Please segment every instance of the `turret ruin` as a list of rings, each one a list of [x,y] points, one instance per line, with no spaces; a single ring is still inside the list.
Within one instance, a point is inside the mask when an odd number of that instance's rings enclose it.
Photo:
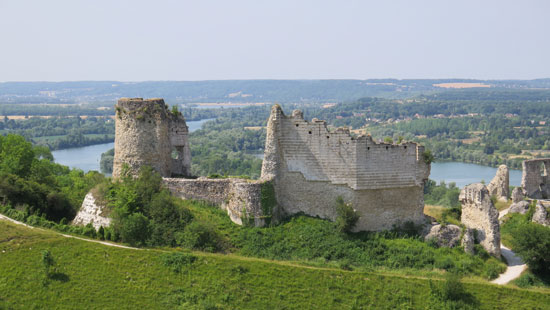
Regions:
[[[115,150],[113,168],[113,177],[120,177],[124,166],[127,164],[130,174],[136,174],[141,166],[150,166],[164,177],[179,176],[190,176],[191,155],[188,143],[188,128],[181,113],[169,111],[163,99],[121,98],[116,105]]]

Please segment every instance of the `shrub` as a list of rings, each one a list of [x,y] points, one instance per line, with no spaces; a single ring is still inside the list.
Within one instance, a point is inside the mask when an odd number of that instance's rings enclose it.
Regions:
[[[53,257],[53,256],[49,250],[44,250],[43,252],[42,250],[42,255],[41,259],[44,269],[45,275],[48,279],[50,277],[51,273],[51,268],[55,266],[55,261]]]
[[[337,227],[340,232],[348,233],[354,228],[356,224],[359,219],[359,216],[349,203],[345,203],[342,197],[338,197],[336,201],[336,209],[337,213],[336,224]]]
[[[512,247],[527,264],[533,272],[545,275],[550,275],[550,227],[547,227],[529,222],[526,222],[516,228],[513,232]]]
[[[201,250],[209,252],[213,252],[222,250],[222,245],[220,236],[214,228],[208,224],[197,221],[193,221],[188,225],[186,227],[178,242],[179,243],[184,246],[191,249]]]
[[[179,231],[183,231],[186,225],[192,220],[193,216],[190,211],[186,208],[178,206],[174,197],[170,196],[169,192],[164,190],[153,196],[152,200],[147,209],[148,214],[151,221],[151,244],[166,245],[176,246],[176,241],[175,234]]]
[[[196,261],[196,257],[191,254],[187,253],[179,252],[173,253],[168,253],[161,256],[161,259],[164,266],[171,268],[174,272],[178,273],[182,271],[183,267],[191,265]]]
[[[83,227],[83,229],[82,234],[88,237],[92,238],[96,238],[96,231],[92,224],[93,223],[88,223],[87,225]]]
[[[126,242],[134,246],[139,245],[144,245],[146,241],[150,234],[149,228],[149,220],[143,214],[139,213],[133,213],[127,217],[122,220],[122,225],[120,225],[120,236],[123,242]]]
[[[105,231],[103,227],[104,226],[100,226],[100,227],[97,232],[97,237],[101,240],[105,240]]]
[[[479,309],[479,302],[474,297],[466,291],[457,274],[449,273],[446,277],[442,284],[437,285],[430,281],[430,300],[428,309],[440,309],[444,310],[448,309],[451,310],[458,309]]]

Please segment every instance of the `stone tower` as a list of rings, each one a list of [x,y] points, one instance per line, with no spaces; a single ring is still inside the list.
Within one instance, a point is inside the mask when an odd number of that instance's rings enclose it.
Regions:
[[[163,99],[121,98],[115,107],[116,113],[115,153],[113,167],[113,177],[120,177],[124,164],[128,165],[131,174],[136,175],[142,165],[152,166],[162,177],[181,176],[190,176],[191,156],[188,141],[188,128],[181,113],[172,113],[168,108]]]

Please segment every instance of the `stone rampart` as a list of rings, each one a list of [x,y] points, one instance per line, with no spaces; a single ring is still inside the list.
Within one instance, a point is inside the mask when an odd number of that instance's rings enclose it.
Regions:
[[[545,159],[536,159],[523,161],[523,168],[522,181],[521,185],[524,191],[526,197],[534,199],[546,199],[550,198],[550,180],[548,172],[550,168],[550,157]]]
[[[335,201],[338,196],[351,203],[360,216],[355,230],[381,230],[410,221],[417,223],[424,222],[423,207],[423,186],[429,175],[430,165],[425,163],[423,156],[424,148],[414,143],[392,144],[374,142],[370,136],[352,137],[347,129],[328,130],[325,122],[314,119],[310,122],[304,120],[301,111],[294,111],[292,116],[286,116],[278,105],[273,107],[268,123],[265,152],[262,173],[262,180],[273,180],[278,205],[284,212],[291,214],[302,212],[311,215],[331,219],[336,218]]]
[[[170,190],[172,194],[183,199],[203,200],[218,205],[223,209],[226,210],[232,221],[240,225],[244,224],[248,224],[256,226],[264,226],[266,222],[271,220],[271,216],[270,212],[264,212],[266,208],[262,204],[262,189],[270,184],[265,182],[231,178],[225,179],[209,179],[205,178],[193,179],[171,178],[163,178],[164,186]]]

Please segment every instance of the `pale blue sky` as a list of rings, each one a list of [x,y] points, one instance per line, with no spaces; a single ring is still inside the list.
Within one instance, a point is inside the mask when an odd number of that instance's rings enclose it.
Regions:
[[[408,1],[385,0],[375,1],[224,0],[181,1],[63,0],[0,0],[0,81],[122,80],[126,81],[169,80],[242,79],[269,78],[283,79],[398,78],[440,78],[525,79],[550,77],[550,1],[541,0],[493,1],[448,1],[444,0]]]

